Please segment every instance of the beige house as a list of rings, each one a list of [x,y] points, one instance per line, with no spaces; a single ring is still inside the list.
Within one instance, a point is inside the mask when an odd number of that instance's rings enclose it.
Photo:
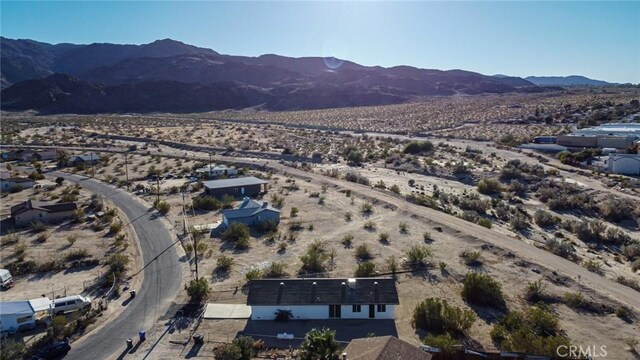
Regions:
[[[0,177],[0,187],[1,191],[10,191],[17,187],[23,188],[21,189],[32,188],[34,185],[34,181],[28,178],[18,177]]]
[[[51,204],[29,200],[11,207],[11,218],[13,218],[16,226],[24,226],[32,223],[38,221],[45,223],[55,223],[62,222],[71,218],[78,205],[74,203],[51,203]]]

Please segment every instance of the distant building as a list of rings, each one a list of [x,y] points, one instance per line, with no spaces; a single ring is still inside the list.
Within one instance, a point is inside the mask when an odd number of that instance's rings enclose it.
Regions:
[[[51,300],[45,297],[30,300],[14,301],[0,302],[0,331],[4,332],[13,333],[33,329],[36,325],[36,321],[51,314],[52,304]]]
[[[316,278],[299,278],[297,279],[271,279],[251,280],[248,285],[249,290],[247,304],[252,307],[251,320],[274,320],[279,312],[289,311],[292,320],[323,319],[395,319],[395,307],[399,302],[395,281],[389,278]]]
[[[70,161],[73,166],[77,166],[82,164],[86,166],[89,166],[94,165],[100,162],[100,157],[99,155],[92,152],[89,153],[77,156],[71,158]]]
[[[215,178],[223,176],[237,176],[238,171],[234,166],[229,167],[225,165],[210,164],[195,170],[196,173],[200,176],[206,176],[209,178]]]
[[[640,124],[636,123],[611,123],[593,127],[585,128],[577,130],[570,134],[566,135],[558,135],[556,144],[576,148],[607,148],[626,149],[633,146],[634,142],[640,139]]]
[[[50,204],[39,202],[32,200],[28,200],[10,208],[11,216],[14,220],[16,226],[24,226],[36,221],[40,221],[44,223],[55,223],[64,221],[70,219],[77,208],[76,203],[52,203]]]
[[[36,161],[44,161],[53,160],[57,159],[57,152],[52,150],[47,151],[27,151],[23,152],[20,156],[20,160],[27,162]]]
[[[273,222],[278,224],[280,220],[280,210],[269,206],[267,202],[259,202],[246,197],[245,198],[239,207],[235,209],[223,210],[222,216],[224,225],[228,226],[232,223],[237,222],[242,223],[248,226],[251,226],[267,222]]]
[[[432,360],[433,355],[426,352],[413,345],[394,336],[378,336],[372,337],[353,339],[342,352],[343,355],[342,360]]]
[[[263,186],[269,182],[253,177],[242,177],[238,178],[206,181],[203,183],[207,194],[221,199],[225,195],[230,195],[234,197],[243,197],[247,196],[251,197],[256,196],[266,191],[266,186]]]
[[[640,154],[611,154],[606,161],[608,172],[613,174],[640,175]]]
[[[21,187],[22,189],[31,188],[34,186],[34,182],[32,179],[23,177],[0,177],[0,190],[4,192],[5,191],[10,191],[17,187]]]

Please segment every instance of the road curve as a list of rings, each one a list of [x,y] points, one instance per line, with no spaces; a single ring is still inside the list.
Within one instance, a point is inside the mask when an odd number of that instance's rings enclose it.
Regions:
[[[144,270],[144,281],[135,298],[127,304],[123,305],[128,296],[124,295],[120,299],[110,302],[108,306],[127,306],[122,313],[101,327],[91,332],[73,345],[65,360],[98,359],[116,358],[122,354],[126,347],[125,340],[130,337],[135,339],[140,330],[150,329],[157,319],[165,314],[180,289],[181,281],[181,267],[177,251],[173,247],[159,256],[161,252],[169,247],[175,241],[160,219],[142,203],[132,198],[131,194],[90,178],[53,171],[53,176],[61,176],[69,181],[77,183],[89,191],[103,196],[116,205],[133,222],[133,226],[139,240],[144,264],[149,264]]]

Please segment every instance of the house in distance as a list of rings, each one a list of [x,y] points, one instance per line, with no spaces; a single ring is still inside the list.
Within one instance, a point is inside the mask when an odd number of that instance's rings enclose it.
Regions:
[[[16,226],[25,226],[33,222],[38,221],[45,223],[55,223],[64,221],[70,219],[77,208],[77,204],[72,202],[66,203],[46,203],[29,200],[11,207],[10,209],[11,217],[14,221]]]
[[[223,210],[222,214],[223,224],[226,227],[235,222],[242,223],[248,226],[253,226],[262,223],[271,223],[278,224],[280,220],[280,210],[277,209],[271,206],[266,202],[259,202],[246,197],[245,197],[239,207],[235,208],[236,209]]]
[[[395,306],[399,304],[399,300],[395,281],[390,278],[299,278],[297,279],[263,279],[250,281],[247,305],[251,306],[251,320],[275,320],[278,313],[289,312],[291,320],[323,319],[395,319]]]
[[[266,192],[266,187],[267,181],[253,177],[241,177],[237,178],[205,181],[204,186],[206,194],[210,195],[217,198],[221,198],[226,195],[229,195],[237,198],[242,197],[254,197],[262,193]]]

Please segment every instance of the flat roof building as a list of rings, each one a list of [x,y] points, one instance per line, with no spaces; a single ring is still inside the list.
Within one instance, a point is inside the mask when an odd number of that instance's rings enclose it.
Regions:
[[[239,178],[217,180],[212,180],[203,182],[206,194],[219,198],[228,195],[235,197],[256,196],[266,191],[266,185],[269,182],[255,177],[241,177]]]

